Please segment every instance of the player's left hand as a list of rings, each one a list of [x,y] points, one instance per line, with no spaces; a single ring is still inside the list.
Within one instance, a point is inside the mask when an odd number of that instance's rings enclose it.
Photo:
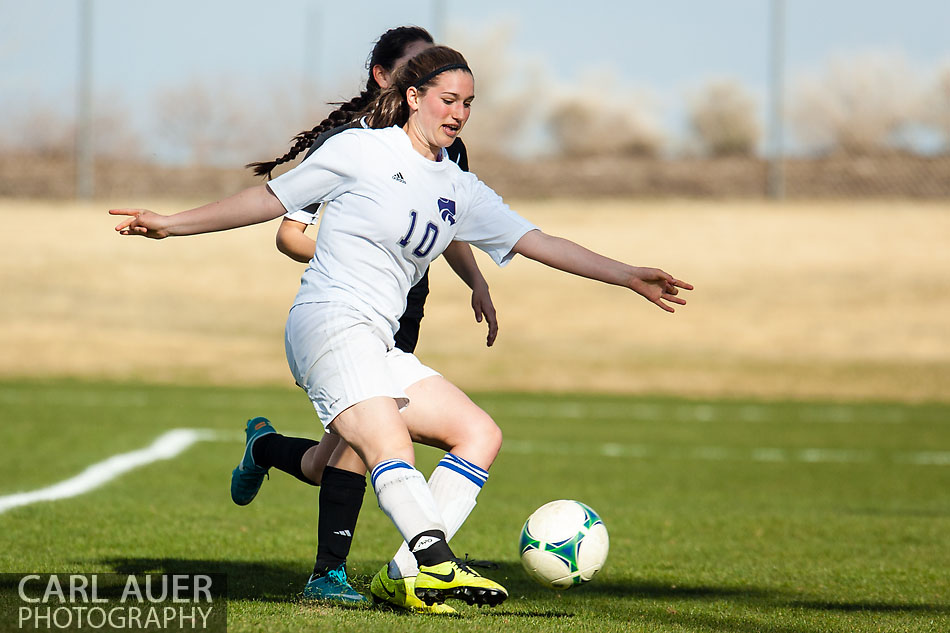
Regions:
[[[476,322],[481,323],[484,318],[488,326],[488,332],[486,343],[488,347],[492,346],[497,336],[498,330],[497,315],[487,285],[473,289],[471,303],[475,316]]]
[[[686,300],[678,296],[680,289],[693,290],[693,286],[687,282],[675,278],[660,269],[636,267],[629,283],[629,287],[636,292],[662,309],[670,313],[675,312],[674,308],[665,302],[681,305],[686,305]]]

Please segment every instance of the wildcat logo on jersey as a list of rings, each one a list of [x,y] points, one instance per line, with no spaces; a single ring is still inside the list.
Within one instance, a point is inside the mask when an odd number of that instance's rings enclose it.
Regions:
[[[456,206],[455,201],[444,198],[439,198],[438,201],[441,218],[452,226],[456,223]]]

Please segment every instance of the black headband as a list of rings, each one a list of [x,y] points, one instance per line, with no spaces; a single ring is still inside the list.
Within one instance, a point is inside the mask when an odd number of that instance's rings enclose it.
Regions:
[[[441,73],[453,70],[464,70],[471,74],[471,71],[467,64],[463,63],[453,63],[438,68],[425,75],[412,84],[412,87],[419,89],[429,81]]]

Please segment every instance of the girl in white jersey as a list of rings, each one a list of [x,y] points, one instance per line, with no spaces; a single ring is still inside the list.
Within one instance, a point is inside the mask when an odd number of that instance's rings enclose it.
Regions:
[[[132,216],[115,227],[122,234],[157,238],[232,228],[266,220],[320,201],[328,202],[317,242],[317,254],[303,278],[286,327],[287,356],[295,378],[308,394],[326,427],[347,442],[369,468],[380,507],[393,521],[419,564],[413,592],[427,603],[440,603],[451,596],[475,604],[498,604],[508,596],[503,587],[473,571],[454,555],[446,540],[466,519],[486,473],[460,458],[441,480],[429,482],[413,467],[412,436],[425,433],[449,412],[453,417],[488,416],[452,384],[391,344],[407,290],[428,263],[455,238],[482,248],[501,266],[518,253],[561,270],[633,290],[669,313],[672,304],[685,304],[678,292],[693,287],[658,269],[634,267],[599,255],[565,239],[546,235],[507,207],[489,188],[442,157],[468,119],[474,92],[473,77],[460,53],[437,46],[417,55],[394,74],[394,87],[382,93],[367,118],[373,130],[349,130],[334,137],[304,163],[264,187],[254,187],[225,200],[167,217],[143,210],[119,209],[109,213]]]
[[[304,598],[348,602],[366,601],[347,580],[345,565],[355,532],[366,484],[365,469],[357,454],[338,448],[338,436],[326,433],[321,441],[278,434],[267,418],[255,418],[247,422],[245,447],[238,467],[232,472],[231,497],[239,506],[252,502],[271,466],[312,485],[320,485],[316,556],[312,573],[303,590]],[[367,64],[369,75],[364,91],[332,112],[317,127],[297,134],[289,151],[278,159],[250,164],[256,175],[270,176],[273,170],[307,150],[307,158],[328,140],[345,129],[367,127],[363,111],[391,82],[392,72],[416,54],[434,44],[431,35],[421,27],[405,26],[387,30],[375,44]],[[489,417],[462,420],[444,419],[426,441],[487,471],[501,447],[501,432]],[[398,608],[427,613],[454,611],[446,605],[426,606],[414,596],[411,586],[418,572],[413,556],[403,546],[386,568],[387,587],[374,587],[373,600]],[[467,244],[455,241],[443,254],[453,269],[472,289],[472,306],[478,321],[484,318],[488,325],[487,345],[492,345],[497,332],[497,322],[487,285]],[[313,221],[319,207],[287,212],[277,233],[277,247],[290,257],[308,264],[314,256],[315,243],[302,232]],[[428,288],[428,272],[407,293],[407,305],[395,336],[395,347],[410,353],[415,349]],[[447,150],[450,159],[467,172],[467,153],[460,137]],[[326,465],[333,456],[334,466]],[[447,462],[436,469],[449,467]]]

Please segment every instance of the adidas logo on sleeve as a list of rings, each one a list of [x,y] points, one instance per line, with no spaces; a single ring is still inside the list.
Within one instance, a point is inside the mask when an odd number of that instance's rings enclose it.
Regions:
[[[406,181],[401,173],[402,172],[398,172],[392,176],[392,179],[403,184],[407,184]]]

